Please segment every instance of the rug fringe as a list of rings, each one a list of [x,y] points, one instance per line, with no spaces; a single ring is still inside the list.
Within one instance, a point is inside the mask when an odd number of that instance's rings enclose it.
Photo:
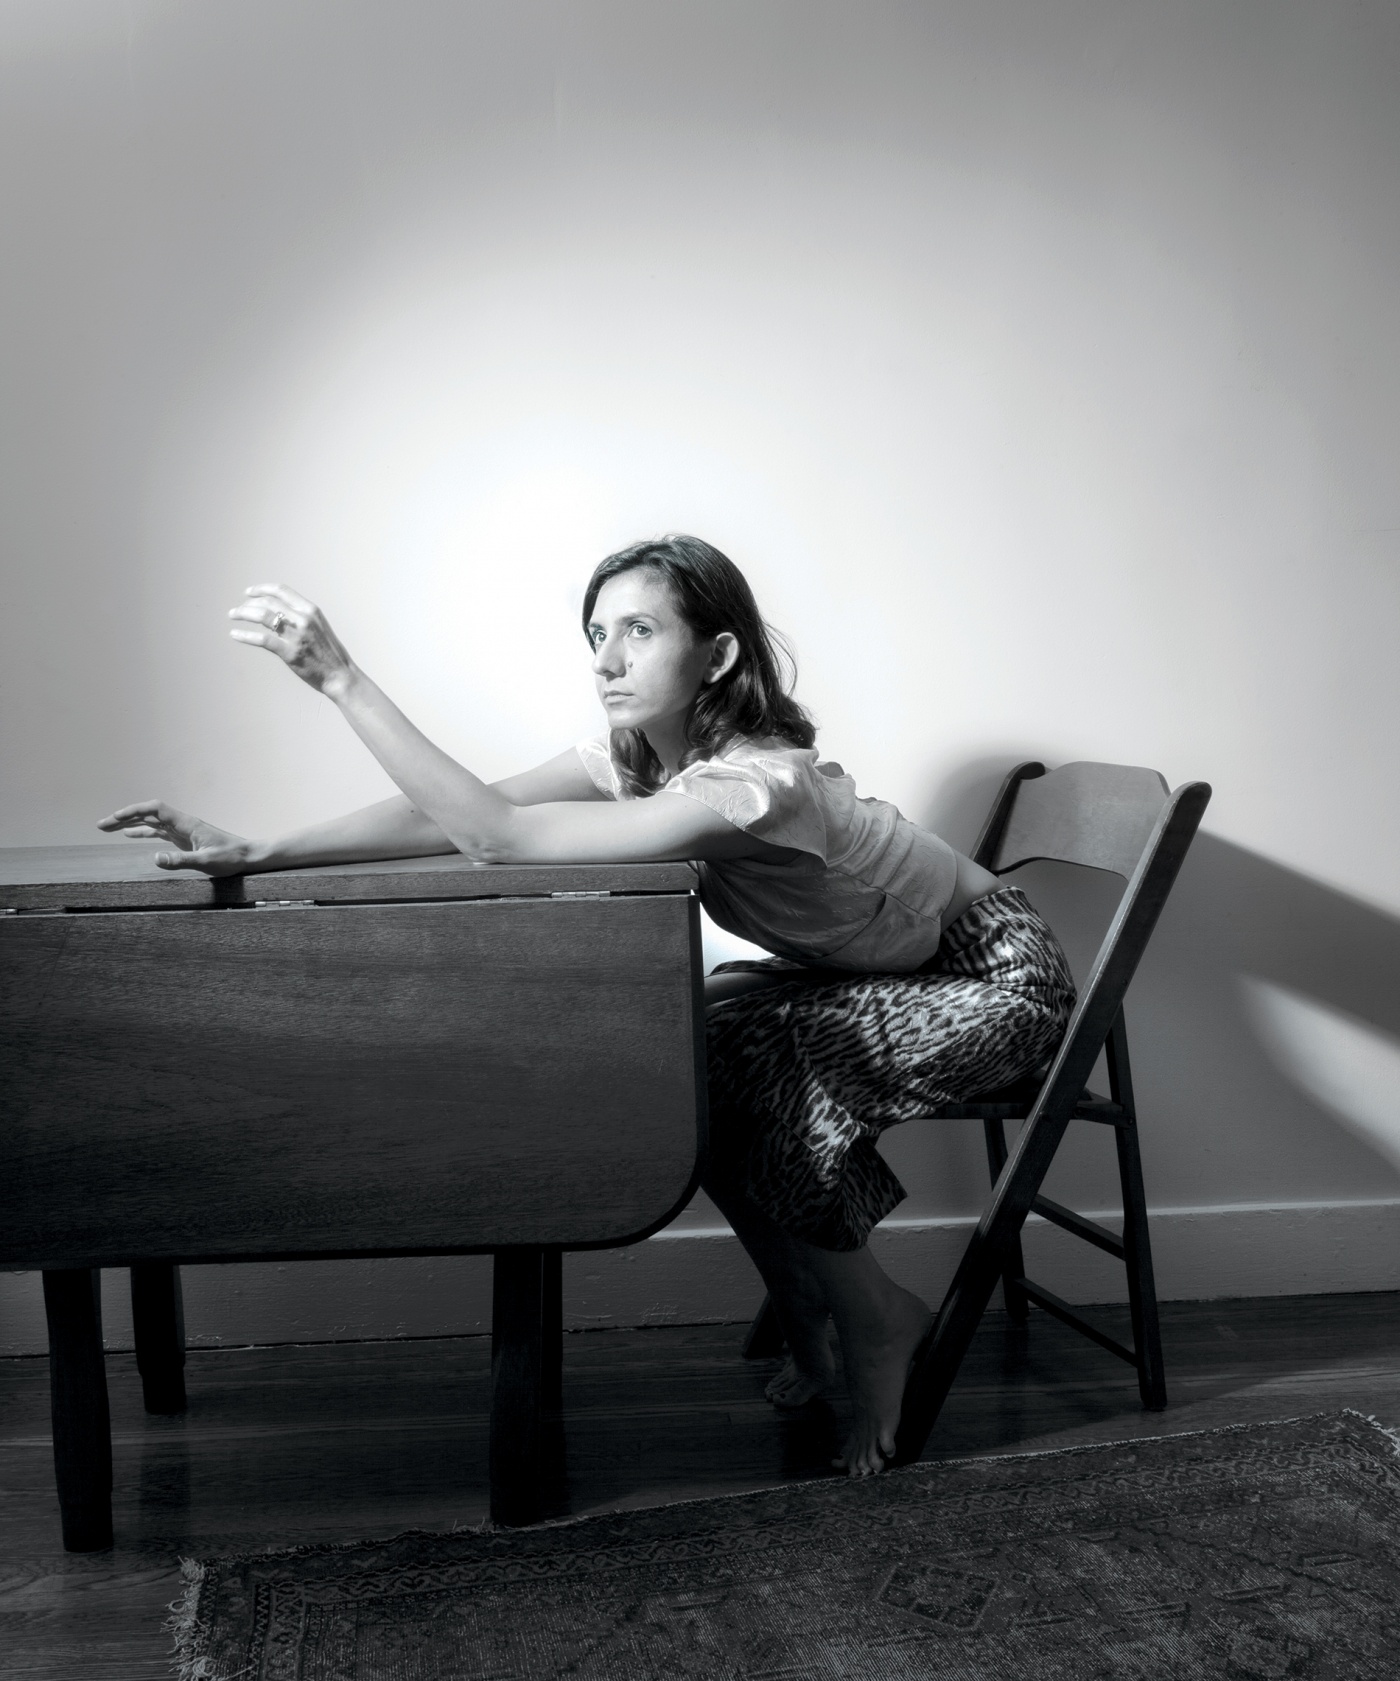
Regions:
[[[170,1663],[178,1681],[222,1681],[215,1673],[213,1659],[201,1651],[207,1631],[199,1620],[199,1603],[208,1568],[197,1560],[182,1557],[180,1561],[183,1593],[167,1607],[170,1615],[162,1627],[172,1635],[174,1649]]]
[[[1352,1408],[1341,1408],[1343,1414],[1360,1419],[1374,1427],[1390,1441],[1396,1456],[1400,1458],[1400,1430],[1386,1425],[1374,1415],[1364,1413]]]

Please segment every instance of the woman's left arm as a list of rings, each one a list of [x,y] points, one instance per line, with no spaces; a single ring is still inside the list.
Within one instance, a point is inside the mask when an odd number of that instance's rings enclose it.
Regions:
[[[502,787],[490,786],[429,740],[355,663],[317,606],[281,584],[266,584],[249,590],[249,600],[229,615],[240,622],[233,637],[276,654],[297,676],[331,700],[414,807],[432,819],[461,854],[482,862],[620,862],[775,854],[775,849],[756,841],[696,800],[682,797],[622,802],[571,799],[517,804]]]

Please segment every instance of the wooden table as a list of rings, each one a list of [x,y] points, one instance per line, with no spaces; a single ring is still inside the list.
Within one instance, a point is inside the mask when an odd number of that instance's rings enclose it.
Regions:
[[[703,998],[695,870],[689,865],[475,866],[458,856],[321,868],[217,880],[156,870],[155,845],[115,841],[99,846],[0,850],[0,1071],[6,1115],[0,1193],[0,1265],[42,1270],[50,1339],[55,1459],[65,1547],[85,1551],[111,1544],[110,1441],[96,1268],[131,1267],[138,1364],[152,1411],[183,1406],[179,1263],[489,1252],[494,1255],[491,1475],[493,1519],[516,1524],[538,1516],[541,1409],[558,1405],[561,1251],[635,1243],[672,1219],[693,1193],[704,1143]]]

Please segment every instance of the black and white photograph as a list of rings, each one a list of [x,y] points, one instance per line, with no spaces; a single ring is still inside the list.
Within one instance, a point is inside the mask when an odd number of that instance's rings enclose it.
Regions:
[[[1400,0],[0,0],[0,1681],[1395,1681],[1400,1651]]]

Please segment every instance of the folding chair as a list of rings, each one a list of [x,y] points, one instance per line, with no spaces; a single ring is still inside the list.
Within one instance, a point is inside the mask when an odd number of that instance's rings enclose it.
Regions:
[[[1031,1302],[1135,1367],[1143,1406],[1156,1411],[1166,1407],[1166,1390],[1122,1000],[1211,796],[1207,783],[1186,783],[1171,793],[1160,774],[1143,768],[1079,762],[1048,772],[1032,761],[1011,770],[994,802],[973,853],[976,861],[999,875],[1042,859],[1118,873],[1128,883],[1050,1067],[1007,1088],[931,1110],[928,1119],[981,1119],[994,1189],[908,1377],[897,1439],[896,1463],[912,1462],[922,1452],[999,1278],[1011,1318],[1025,1322]],[[1025,1277],[1020,1230],[1030,1211],[1121,1260],[1126,1266],[1133,1345],[1129,1348],[1077,1315],[1063,1300]],[[1122,1236],[1039,1194],[1040,1188],[1071,1119],[1113,1127],[1125,1210]],[[769,1357],[782,1349],[782,1334],[770,1302],[765,1300],[744,1344],[746,1358]],[[1105,1053],[1111,1094],[1106,1099],[1088,1091],[1085,1084],[1101,1051]],[[1007,1119],[1026,1122],[1009,1156],[1003,1127]]]

